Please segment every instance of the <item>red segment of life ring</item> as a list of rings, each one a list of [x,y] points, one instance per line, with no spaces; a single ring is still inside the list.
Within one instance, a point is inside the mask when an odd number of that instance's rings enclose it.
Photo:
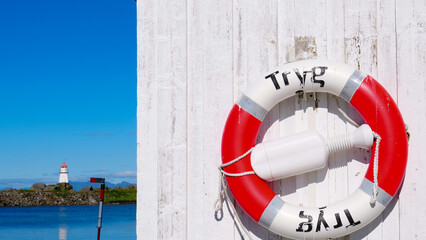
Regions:
[[[234,105],[228,117],[223,135],[222,144],[222,162],[226,163],[242,155],[255,145],[256,141],[256,137],[262,122],[237,105]],[[249,216],[258,222],[264,210],[275,196],[276,195],[267,185],[262,179],[255,175],[248,175],[240,177],[227,177],[226,180],[236,200]],[[226,171],[231,172],[240,172],[253,171],[250,160],[251,153],[249,155],[237,163],[226,167]]]
[[[329,238],[338,237],[349,234],[365,226],[377,217],[396,194],[403,180],[407,160],[408,148],[408,141],[405,130],[405,125],[397,106],[385,89],[375,80],[371,76],[366,76],[356,70],[351,74],[340,74],[337,68],[344,65],[327,62],[321,62],[314,60],[297,62],[282,71],[289,75],[283,76],[285,85],[277,85],[277,79],[273,82],[275,89],[266,83],[248,90],[239,103],[234,105],[225,124],[222,141],[222,163],[226,163],[242,155],[250,149],[255,146],[258,132],[264,116],[275,104],[291,95],[285,92],[284,87],[294,87],[288,91],[294,93],[298,86],[300,73],[297,77],[290,78],[292,68],[305,65],[312,68],[314,81],[323,76],[321,86],[329,84],[329,89],[318,88],[313,91],[327,92],[340,96],[349,102],[361,115],[374,132],[378,133],[382,139],[380,146],[378,185],[380,190],[378,195],[379,203],[374,206],[370,205],[371,186],[374,181],[373,172],[373,161],[370,162],[365,178],[358,190],[350,196],[341,201],[322,208],[306,208],[294,206],[281,200],[258,175],[249,175],[238,177],[226,177],[227,182],[237,202],[250,217],[263,226],[280,235],[292,238]],[[239,173],[253,170],[249,154],[244,159],[224,168],[226,172]],[[267,97],[274,94],[283,96],[271,96],[274,101],[265,100],[257,95],[256,88],[272,94],[262,94]],[[309,88],[304,85],[305,90],[316,87],[318,82],[311,81]],[[315,72],[316,65],[321,67],[321,74]],[[323,69],[328,69],[332,73],[327,74]],[[371,160],[375,155],[373,150]]]
[[[408,149],[408,140],[405,125],[399,110],[389,93],[374,79],[368,75],[363,81],[359,88],[355,93],[350,103],[360,114],[368,125],[377,133],[382,137],[382,142],[380,146],[380,160],[378,180],[379,186],[389,194],[394,197],[398,190],[403,180],[407,163]],[[371,161],[369,167],[366,173],[366,178],[373,182],[373,165]],[[371,159],[373,159],[373,151]]]

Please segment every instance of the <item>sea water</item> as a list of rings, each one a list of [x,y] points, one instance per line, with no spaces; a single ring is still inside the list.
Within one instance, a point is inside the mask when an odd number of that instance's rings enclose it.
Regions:
[[[97,239],[97,229],[99,206],[47,206],[45,207],[0,207],[0,240],[54,240],[74,240]],[[105,240],[132,240],[136,239],[136,205],[104,205],[103,212],[103,218],[100,239]]]

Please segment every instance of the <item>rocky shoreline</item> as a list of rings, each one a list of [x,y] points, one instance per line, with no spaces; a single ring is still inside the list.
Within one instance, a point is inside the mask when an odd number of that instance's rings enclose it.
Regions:
[[[32,186],[29,190],[23,190],[9,189],[0,191],[0,207],[14,207],[37,206],[59,206],[82,205],[97,205],[99,202],[99,198],[100,192],[98,188],[93,189],[92,187],[88,187],[79,191],[73,191],[71,185],[48,185],[48,186],[38,183]],[[110,202],[106,202],[106,204],[134,204],[136,201],[112,201]],[[128,187],[131,189],[135,187],[133,185]]]
[[[30,206],[53,206],[76,205],[94,205],[98,204],[99,192],[94,191],[90,192],[82,192],[70,191],[66,192],[54,191],[36,191],[9,190],[5,191],[0,191],[0,207]]]

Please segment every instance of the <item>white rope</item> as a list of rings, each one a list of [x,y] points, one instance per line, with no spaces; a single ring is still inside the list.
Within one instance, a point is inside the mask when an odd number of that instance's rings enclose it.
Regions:
[[[226,201],[228,206],[232,206],[231,207],[233,214],[233,220],[237,227],[240,226],[243,230],[246,236],[251,240],[253,240],[251,236],[248,231],[242,223],[241,220],[238,215],[234,206],[231,201],[229,196],[227,192],[227,188],[226,184],[224,180],[224,175],[222,171],[219,176],[220,180],[219,181],[219,191],[218,198],[215,202],[214,209],[215,207],[215,212],[216,214],[221,211],[223,211],[223,202]],[[235,218],[236,219],[238,220],[236,222]],[[237,224],[238,221],[238,225]]]
[[[373,187],[373,193],[370,202],[373,206],[376,202],[378,193],[379,186],[378,185],[378,168],[379,152],[379,148],[381,140],[381,139],[380,135],[375,132],[373,132],[373,135],[376,140],[375,150],[374,154],[373,171],[374,182]]]
[[[341,108],[338,100],[336,96],[334,95],[333,94],[334,99],[335,99],[338,111],[342,114],[345,119],[353,125],[357,127],[359,127],[359,124],[358,124],[347,115]]]
[[[230,200],[230,198],[227,192],[227,186],[224,180],[224,176],[235,177],[239,177],[247,175],[252,175],[256,173],[254,171],[250,171],[239,173],[229,173],[224,171],[223,168],[231,165],[239,161],[244,158],[252,152],[253,147],[240,156],[233,160],[229,162],[224,164],[220,164],[218,168],[220,172],[219,178],[219,182],[218,197],[214,205],[216,215],[219,211],[223,211],[223,202],[226,201],[228,206],[231,206],[233,213],[233,219],[236,225],[242,228],[244,232],[249,239],[252,240],[251,236],[248,231],[242,223],[238,215],[234,206]],[[237,220],[236,222],[235,217]],[[237,224],[238,221],[238,225]]]
[[[229,173],[224,171],[223,168],[224,168],[233,164],[239,161],[244,158],[249,154],[252,152],[253,148],[252,148],[247,151],[247,152],[233,160],[227,163],[219,165],[219,167],[218,167],[222,174],[223,174],[230,177],[239,177],[249,175],[254,175],[255,173],[254,171],[250,171],[239,173]]]
[[[218,195],[217,199],[214,204],[215,212],[216,213],[222,210],[223,206],[223,198],[225,197],[225,193],[227,188],[223,183],[223,175],[224,174],[220,173],[219,178]]]
[[[376,142],[373,163],[373,177],[374,179],[372,196],[371,197],[370,204],[374,205],[375,204],[377,200],[378,190],[379,189],[378,182],[378,167],[379,153],[379,149],[381,138],[379,134],[373,131],[373,135],[376,140]],[[359,128],[359,124],[358,124],[347,115],[340,107],[339,101],[338,101],[337,97],[333,95],[333,96],[336,101],[338,111],[342,114],[345,119],[353,125]]]

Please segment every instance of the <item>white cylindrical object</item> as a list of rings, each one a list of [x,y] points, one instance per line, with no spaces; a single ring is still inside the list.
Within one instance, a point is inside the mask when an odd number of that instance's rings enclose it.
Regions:
[[[373,133],[369,125],[363,124],[354,131],[353,133],[349,134],[342,135],[328,139],[327,143],[329,152],[331,153],[340,151],[355,147],[366,149],[369,149],[373,145],[374,137]]]
[[[307,131],[287,137],[262,143],[255,146],[251,154],[251,165],[258,176],[267,181],[271,181],[300,174],[319,169],[324,167],[328,158],[328,150],[326,142],[322,136],[317,131]]]
[[[251,155],[251,162],[253,169],[258,176],[264,180],[271,181],[288,177],[320,169],[324,167],[328,159],[329,153],[333,153],[355,147],[369,149],[373,144],[374,138],[372,130],[367,124],[363,124],[352,133],[339,136],[326,140],[316,131],[308,131],[275,140],[262,143],[255,146]]]
[[[353,146],[365,149],[370,149],[373,144],[374,140],[374,137],[373,132],[369,125],[365,124],[364,124],[359,127],[351,134],[350,135],[351,142]]]

